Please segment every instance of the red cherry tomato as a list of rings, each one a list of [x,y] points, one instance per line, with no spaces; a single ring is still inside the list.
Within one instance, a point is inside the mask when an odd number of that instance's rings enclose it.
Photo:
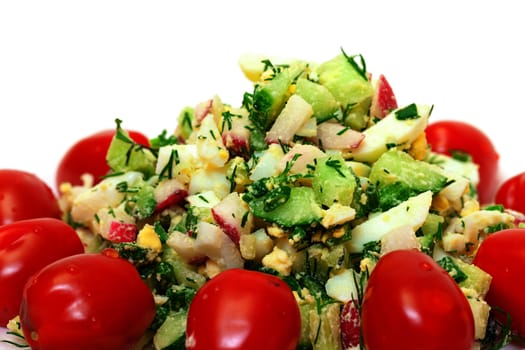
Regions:
[[[37,350],[69,350],[73,349],[84,350],[98,349],[102,350],[131,349],[145,333],[155,316],[155,306],[152,293],[140,277],[134,266],[124,259],[98,254],[89,254],[85,253],[63,258],[45,267],[29,279],[24,289],[20,311],[20,319],[23,332],[31,348]]]
[[[25,171],[13,169],[0,169],[0,226],[21,220],[43,217],[60,218],[61,212],[55,195],[51,189],[44,181],[34,174]]]
[[[517,211],[521,213],[525,213],[525,172],[522,172],[507,179],[501,184],[496,193],[495,202],[504,206],[505,208],[510,209]]]
[[[428,143],[430,144],[433,151],[443,154],[451,155],[456,151],[467,153],[472,157],[473,162],[479,165],[479,174],[480,180],[477,188],[480,204],[489,204],[493,202],[495,192],[498,184],[499,162],[499,155],[489,137],[479,129],[472,125],[465,122],[448,120],[430,123],[425,130]]]
[[[106,154],[116,130],[104,130],[99,132],[89,135],[79,140],[65,153],[60,162],[56,172],[56,185],[58,189],[61,184],[65,182],[69,182],[73,185],[82,185],[81,176],[86,173],[93,174],[94,182],[98,183],[104,175],[108,174],[110,169],[106,161]],[[146,146],[150,145],[149,140],[146,136],[137,131],[128,131],[130,137],[139,144]]]
[[[525,336],[525,298],[523,298],[523,291],[525,287],[524,273],[525,269],[525,229],[507,229],[488,235],[482,242],[474,259],[473,263],[488,273],[492,276],[492,281],[487,295],[486,300],[493,308],[497,307],[510,314],[512,322],[512,330],[521,336]],[[505,317],[499,312],[495,314],[505,323]]]
[[[0,227],[0,325],[5,326],[9,320],[18,315],[24,285],[29,277],[48,264],[64,257],[84,252],[84,247],[75,230],[64,222],[53,218],[39,218],[18,221]]]
[[[468,301],[458,286],[445,270],[427,255],[416,250],[397,250],[383,255],[372,271],[364,294],[362,308],[362,328],[364,344],[367,350],[379,350],[396,348],[401,349],[444,349],[471,350],[474,343],[474,320]]]
[[[301,330],[300,312],[292,292],[288,285],[276,276],[260,272],[240,269],[229,269],[214,277],[202,287],[198,291],[190,305],[187,321],[187,329],[186,348],[194,350],[265,350],[269,349],[290,350],[295,350],[299,341]]]

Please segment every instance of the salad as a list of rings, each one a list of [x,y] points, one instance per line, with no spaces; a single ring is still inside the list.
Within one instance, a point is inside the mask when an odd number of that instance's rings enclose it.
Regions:
[[[365,57],[341,52],[321,63],[304,60],[275,60],[255,55],[242,56],[238,63],[254,89],[244,93],[241,106],[233,106],[216,95],[181,111],[173,133],[164,131],[147,144],[136,142],[125,129],[125,121],[116,119],[116,129],[106,156],[110,173],[102,178],[84,175],[82,184],[61,183],[59,202],[63,220],[76,230],[87,253],[119,257],[131,262],[153,295],[155,311],[138,344],[146,349],[210,349],[229,335],[231,340],[251,328],[260,334],[245,336],[261,348],[298,349],[392,349],[392,342],[403,348],[466,349],[504,347],[516,333],[523,335],[524,321],[505,322],[511,310],[494,309],[488,297],[494,277],[486,263],[492,253],[480,247],[502,232],[521,233],[516,214],[500,205],[486,205],[478,200],[479,168],[472,160],[434,152],[425,134],[434,107],[416,103],[399,106],[386,77],[367,71]],[[9,323],[10,330],[37,346],[39,338],[28,339],[23,316]],[[216,331],[219,325],[244,318],[244,326],[237,330]]]

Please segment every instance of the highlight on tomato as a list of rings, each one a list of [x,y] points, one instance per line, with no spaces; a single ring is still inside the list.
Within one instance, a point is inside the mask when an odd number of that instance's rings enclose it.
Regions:
[[[523,296],[523,292],[525,285],[524,273],[525,269],[525,229],[521,228],[510,228],[493,233],[489,235],[482,241],[473,261],[474,265],[478,266],[492,276],[491,284],[488,292],[486,296],[486,300],[492,308],[495,316],[504,325],[506,324],[507,315],[510,315],[511,325],[511,329],[514,333],[524,337],[525,335],[525,299]]]
[[[57,199],[51,188],[41,178],[34,174],[26,171],[15,169],[0,169],[0,226],[22,220],[43,217],[60,218],[61,214]]]
[[[53,218],[38,218],[18,221],[0,227],[0,326],[6,326],[9,320],[18,315],[24,286],[29,277],[50,263],[68,256],[84,252],[84,247],[75,230],[64,222]]]
[[[82,176],[87,173],[93,175],[94,184],[97,183],[111,170],[106,161],[106,155],[116,130],[112,129],[104,130],[85,136],[72,145],[61,158],[55,176],[55,185],[58,190],[63,182],[68,182],[74,185],[83,185]],[[137,143],[146,146],[150,146],[149,139],[143,133],[133,130],[129,130],[128,133],[131,139]]]
[[[133,265],[126,260],[108,255],[89,253],[83,253],[60,259],[46,266],[28,280],[24,288],[20,310],[20,322],[26,340],[32,349],[74,350],[102,350],[131,349],[143,336],[155,317],[155,306],[153,295]]]
[[[439,153],[451,156],[460,156],[466,154],[472,156],[472,161],[479,166],[479,176],[480,180],[477,188],[480,204],[492,204],[496,189],[499,183],[499,155],[492,141],[486,133],[473,125],[466,122],[454,120],[440,120],[429,124],[425,130],[427,140],[433,151]]]
[[[273,275],[257,271],[238,269],[228,269],[214,277],[198,290],[191,303],[188,311],[186,337],[186,348],[193,350],[224,350],[228,349],[245,350],[265,350],[269,349],[290,350],[295,350],[299,341],[301,332],[301,320],[298,306],[290,287],[281,279]]]
[[[474,343],[475,333],[473,314],[466,298],[457,284],[443,268],[429,256],[417,250],[394,250],[381,257],[371,273],[364,294],[361,312],[362,335],[366,350],[380,350],[396,348],[401,349],[420,349],[439,350],[446,349],[471,350]]]

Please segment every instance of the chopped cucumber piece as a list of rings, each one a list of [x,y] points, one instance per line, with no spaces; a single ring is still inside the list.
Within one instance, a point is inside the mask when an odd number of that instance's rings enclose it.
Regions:
[[[344,205],[349,205],[352,201],[354,191],[357,184],[355,177],[351,169],[340,154],[335,154],[324,158],[318,159],[313,175],[312,186],[315,191],[316,197],[319,203],[328,207],[335,202]]]
[[[270,191],[265,195],[249,202],[249,205],[254,215],[255,216],[272,223],[275,223],[284,227],[291,227],[301,225],[309,224],[320,221],[322,217],[322,208],[316,203],[314,189],[307,187],[291,187],[283,186],[282,188],[289,188],[289,193],[286,194],[287,199],[274,208],[268,208],[268,204],[281,194],[274,191]]]
[[[416,160],[406,153],[397,149],[393,148],[382,154],[381,156],[373,165],[370,172],[369,178],[372,183],[376,184],[379,192],[379,207],[384,210],[392,207],[398,204],[412,196],[427,191],[437,193],[447,185],[447,179],[436,166],[423,161]]]
[[[117,130],[110,144],[106,157],[107,163],[114,173],[132,171],[142,172],[145,176],[147,178],[155,173],[156,159],[155,155],[148,149],[132,140],[127,131],[122,129],[120,125],[121,121],[117,119]]]
[[[253,94],[253,112],[250,117],[256,126],[263,130],[267,130],[281,111],[290,95],[290,87],[305,68],[303,64],[298,64],[276,70],[272,78],[256,85]]]
[[[467,263],[463,261],[458,258],[453,258],[458,267],[462,270],[466,277],[463,281],[459,283],[460,287],[471,289],[475,290],[479,297],[484,298],[488,292],[490,285],[492,281],[492,276],[486,272],[475,265]]]
[[[372,84],[366,77],[366,73],[359,70],[349,61],[353,59],[343,54],[340,54],[332,59],[321,64],[317,69],[320,84],[327,88],[339,103],[341,108],[344,112],[345,124],[356,130],[361,130],[366,127],[368,120],[367,114],[374,92]]]
[[[193,132],[193,127],[195,116],[194,108],[190,107],[184,107],[181,111],[178,117],[176,130],[175,134],[184,140],[187,140]]]
[[[156,332],[153,338],[153,343],[156,350],[171,349],[175,350],[178,349],[185,350],[185,340],[186,324],[187,312],[184,308],[178,311],[170,311],[166,319]]]
[[[314,350],[340,350],[341,348],[340,338],[341,334],[340,323],[340,303],[332,303],[322,307],[319,313],[316,309],[309,311],[309,324],[310,332],[309,336]]]
[[[295,93],[301,97],[312,106],[314,112],[313,115],[319,122],[330,118],[339,110],[339,104],[332,94],[325,86],[311,81],[305,78],[299,78],[296,83],[296,89]]]

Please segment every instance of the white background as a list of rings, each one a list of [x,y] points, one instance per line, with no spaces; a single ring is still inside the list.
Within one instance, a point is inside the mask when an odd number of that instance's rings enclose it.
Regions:
[[[342,47],[349,54],[361,53],[366,59],[368,70],[374,74],[384,73],[393,87],[400,105],[415,102],[435,105],[432,119],[460,119],[476,124],[493,139],[500,154],[504,177],[525,170],[523,150],[525,143],[521,126],[524,117],[523,100],[525,77],[523,39],[525,24],[519,1],[412,1],[254,1],[0,1],[0,168],[21,168],[37,174],[53,185],[55,166],[67,148],[80,137],[102,129],[115,127],[114,118],[122,119],[124,128],[141,130],[152,138],[165,129],[173,131],[180,110],[217,94],[226,102],[239,106],[244,91],[251,91],[251,85],[238,68],[237,61],[242,53],[249,52],[322,61],[337,55]]]

